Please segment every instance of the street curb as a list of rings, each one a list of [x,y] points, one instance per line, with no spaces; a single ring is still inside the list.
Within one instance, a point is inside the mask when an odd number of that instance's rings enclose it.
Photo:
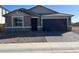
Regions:
[[[17,51],[24,51],[22,50],[29,51],[42,51],[46,50],[47,52],[47,50],[52,51],[61,51],[66,50],[64,51],[69,50],[78,50],[79,52],[78,48],[79,50],[79,42],[49,42],[47,43],[16,43],[12,44],[14,43],[8,44],[0,44],[0,51],[14,51],[12,50]]]

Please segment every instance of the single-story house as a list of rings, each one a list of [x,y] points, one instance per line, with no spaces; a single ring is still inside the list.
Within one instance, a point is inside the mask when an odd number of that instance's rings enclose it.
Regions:
[[[6,17],[5,18],[5,29],[11,31],[16,30],[20,31],[18,30],[25,31],[23,30],[28,31],[42,31],[40,30],[47,31],[67,31],[71,30],[72,26],[71,28],[71,17],[74,16],[70,14],[60,13],[56,11],[50,9],[46,7],[39,5],[36,6],[29,9],[25,9],[23,8],[17,9],[8,13],[2,16]]]

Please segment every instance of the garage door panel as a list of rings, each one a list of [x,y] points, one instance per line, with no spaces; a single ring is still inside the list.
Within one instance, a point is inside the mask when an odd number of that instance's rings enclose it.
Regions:
[[[67,20],[65,19],[43,19],[43,30],[47,31],[58,30],[56,31],[63,30],[67,30]]]

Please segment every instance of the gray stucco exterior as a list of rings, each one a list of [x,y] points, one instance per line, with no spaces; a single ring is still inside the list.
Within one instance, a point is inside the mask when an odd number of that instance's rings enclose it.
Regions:
[[[12,23],[11,16],[7,16],[5,19],[5,27],[11,27],[12,25]]]
[[[40,30],[43,30],[43,28],[44,26],[43,26],[45,23],[43,23],[43,20],[48,19],[49,20],[49,19],[52,19],[53,20],[53,19],[66,19],[65,25],[67,25],[67,28],[66,27],[67,31],[71,31],[72,30],[72,26],[71,26],[71,17],[72,15],[69,15],[69,14],[61,14],[55,11],[50,10],[41,6],[34,7],[34,8],[28,9],[31,10],[32,12],[35,12],[36,14],[38,14],[38,16],[33,16],[34,15],[28,14],[28,13],[25,13],[18,10],[16,10],[8,14],[5,16],[5,21],[6,23],[5,23],[5,28],[8,31],[9,30],[9,31],[15,31],[16,29],[17,31],[31,31],[31,28],[32,28],[31,26],[33,26],[31,25],[31,20],[32,18],[37,18],[37,28],[40,31]],[[12,17],[21,16],[23,17],[23,26],[22,27],[14,27],[14,26],[12,26],[12,22],[13,22],[13,20]],[[62,23],[63,26],[64,23],[60,21],[60,23]],[[49,27],[52,27],[52,24]],[[50,22],[46,24],[50,24]],[[39,14],[41,14],[39,15]],[[47,15],[47,14],[49,14]],[[55,13],[55,14],[54,13]],[[45,14],[46,14],[46,15]],[[58,20],[59,21],[59,20]],[[52,22],[53,23],[53,22]],[[58,23],[57,23],[58,24]]]
[[[29,16],[24,16],[24,26],[26,27],[27,26],[31,26],[31,17]]]
[[[71,21],[71,17],[69,17],[68,19],[68,23],[69,27],[68,25],[67,29],[69,31],[73,30],[72,29]]]

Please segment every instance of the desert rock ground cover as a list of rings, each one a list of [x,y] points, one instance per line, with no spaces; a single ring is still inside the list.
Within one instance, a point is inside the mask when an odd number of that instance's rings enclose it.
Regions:
[[[54,32],[4,32],[0,33],[0,43],[32,43],[45,42],[78,42],[79,40],[79,35],[77,33],[70,31],[72,32],[66,32],[60,31],[62,32],[56,31],[52,31]]]

